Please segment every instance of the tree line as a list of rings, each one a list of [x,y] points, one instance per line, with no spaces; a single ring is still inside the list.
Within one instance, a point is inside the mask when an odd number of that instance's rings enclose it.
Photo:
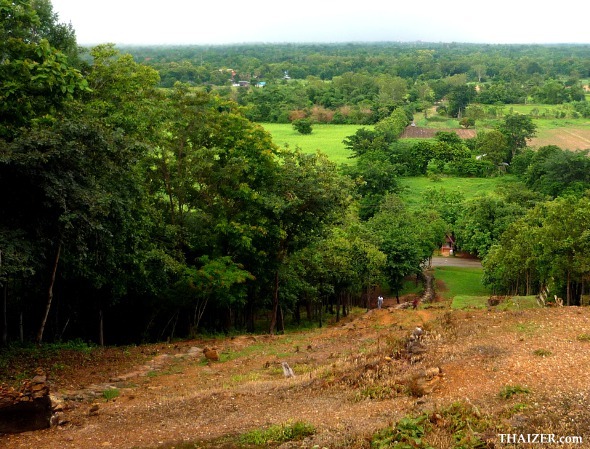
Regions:
[[[590,78],[590,66],[586,57],[588,45],[501,45],[425,43],[352,43],[348,44],[300,44],[161,47],[125,47],[137,61],[154,67],[160,72],[162,87],[172,87],[177,80],[193,86],[203,86],[246,107],[246,116],[254,121],[283,123],[306,116],[318,122],[337,123],[372,124],[386,117],[397,107],[404,106],[414,113],[424,111],[434,104],[439,105],[443,99],[449,103],[438,111],[452,116],[470,114],[475,118],[495,118],[503,114],[499,105],[532,102],[544,104],[571,104],[569,115],[588,117],[589,111],[584,100],[583,80]],[[250,87],[231,88],[238,81],[250,81]],[[483,105],[468,112],[467,105]],[[264,88],[256,88],[262,80]]]

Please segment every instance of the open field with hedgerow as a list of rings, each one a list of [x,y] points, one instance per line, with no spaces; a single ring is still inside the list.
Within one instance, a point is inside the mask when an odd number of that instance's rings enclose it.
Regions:
[[[331,160],[339,164],[354,162],[349,157],[349,153],[342,142],[345,138],[352,135],[361,127],[372,129],[371,125],[348,125],[314,124],[312,133],[308,135],[299,134],[290,124],[264,123],[263,127],[270,132],[275,143],[280,146],[299,147],[303,152],[310,153],[320,151],[328,155]],[[554,115],[560,113],[555,105],[512,105],[504,108],[505,111],[526,114],[532,114],[536,109],[539,114],[547,113],[548,118],[535,118],[534,122],[537,126],[537,136],[528,144],[532,147],[539,147],[547,145],[555,145],[563,149],[580,150],[590,148],[590,123],[589,119],[571,118],[555,118]],[[420,119],[417,114],[416,119],[417,126],[448,130],[461,130],[457,120],[439,117],[432,117],[428,119]],[[496,121],[490,120],[483,120],[479,126],[476,123],[476,129],[487,129],[492,127]]]

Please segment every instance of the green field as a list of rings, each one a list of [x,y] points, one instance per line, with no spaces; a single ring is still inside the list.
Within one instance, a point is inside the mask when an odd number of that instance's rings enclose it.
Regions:
[[[509,175],[496,177],[482,178],[441,177],[436,180],[428,177],[408,177],[398,178],[403,190],[400,196],[409,207],[414,207],[423,205],[423,200],[424,192],[430,189],[443,189],[448,192],[461,192],[466,200],[485,194],[492,193],[500,186],[508,186],[512,183],[517,182],[515,176]]]
[[[313,132],[308,135],[303,135],[294,130],[291,124],[285,124],[265,123],[261,125],[271,134],[274,142],[281,147],[288,146],[293,149],[298,147],[305,153],[314,153],[318,150],[327,155],[330,160],[338,164],[351,163],[350,152],[344,147],[343,140],[347,137],[355,134],[357,130],[364,126],[358,125],[340,125],[318,124],[313,125]],[[364,127],[371,128],[369,125]]]
[[[443,281],[446,287],[445,291],[437,291],[444,299],[451,300],[457,296],[480,297],[488,297],[490,294],[490,289],[482,284],[482,280],[483,272],[483,268],[471,268],[446,266],[444,267],[436,267],[434,275],[436,280]]]

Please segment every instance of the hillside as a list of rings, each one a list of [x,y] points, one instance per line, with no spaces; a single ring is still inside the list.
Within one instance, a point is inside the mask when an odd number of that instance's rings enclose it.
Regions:
[[[499,433],[542,433],[590,438],[589,384],[590,360],[590,309],[573,307],[502,312],[493,310],[451,311],[442,306],[419,310],[357,310],[352,317],[322,329],[277,336],[262,335],[108,350],[101,357],[70,365],[62,358],[62,367],[52,379],[54,392],[65,402],[59,426],[43,431],[0,437],[0,446],[6,449],[27,448],[197,448],[279,447],[271,442],[256,446],[241,446],[236,443],[245,432],[301,421],[313,426],[315,431],[302,441],[283,443],[281,447],[335,447],[368,448],[370,438],[378,431],[389,428],[404,417],[418,417],[412,423],[422,419],[426,429],[425,442],[436,448],[454,447],[452,442],[462,438],[467,447],[474,447],[477,439],[490,442],[487,447],[501,447]],[[215,345],[221,354],[220,361],[207,363],[198,348]],[[417,325],[426,331],[416,346],[408,340]],[[286,360],[296,373],[296,378],[285,379],[280,364]],[[110,387],[116,388],[119,395],[107,401],[103,396],[91,397]],[[394,306],[392,299],[386,299],[386,306]]]

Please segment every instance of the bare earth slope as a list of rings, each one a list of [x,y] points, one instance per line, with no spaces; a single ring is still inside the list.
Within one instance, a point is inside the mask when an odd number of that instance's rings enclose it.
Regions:
[[[536,432],[583,436],[590,442],[590,308],[569,307],[507,312],[485,311],[450,312],[441,307],[418,311],[390,309],[363,311],[327,328],[280,336],[244,336],[211,342],[193,341],[159,347],[158,356],[151,356],[151,365],[130,366],[123,362],[84,375],[85,386],[74,383],[76,373],[54,380],[53,389],[64,402],[58,425],[47,430],[0,437],[0,447],[7,449],[26,448],[37,449],[74,448],[79,449],[177,447],[182,442],[201,441],[196,447],[234,447],[218,445],[221,438],[298,420],[314,424],[317,433],[303,441],[285,444],[281,447],[368,447],[368,437],[404,417],[442,409],[458,401],[491,418],[495,430],[485,437],[500,448],[497,432],[531,433]],[[199,350],[206,345],[217,346],[221,361],[208,363]],[[119,397],[109,400],[91,395],[111,386],[119,388]],[[434,447],[452,447],[452,442],[442,434],[429,436]],[[415,348],[408,338],[417,325],[426,331]],[[498,395],[507,386],[529,391],[505,399]],[[296,378],[284,378],[281,363],[286,360],[296,373]],[[386,306],[394,306],[392,299],[386,299]]]

